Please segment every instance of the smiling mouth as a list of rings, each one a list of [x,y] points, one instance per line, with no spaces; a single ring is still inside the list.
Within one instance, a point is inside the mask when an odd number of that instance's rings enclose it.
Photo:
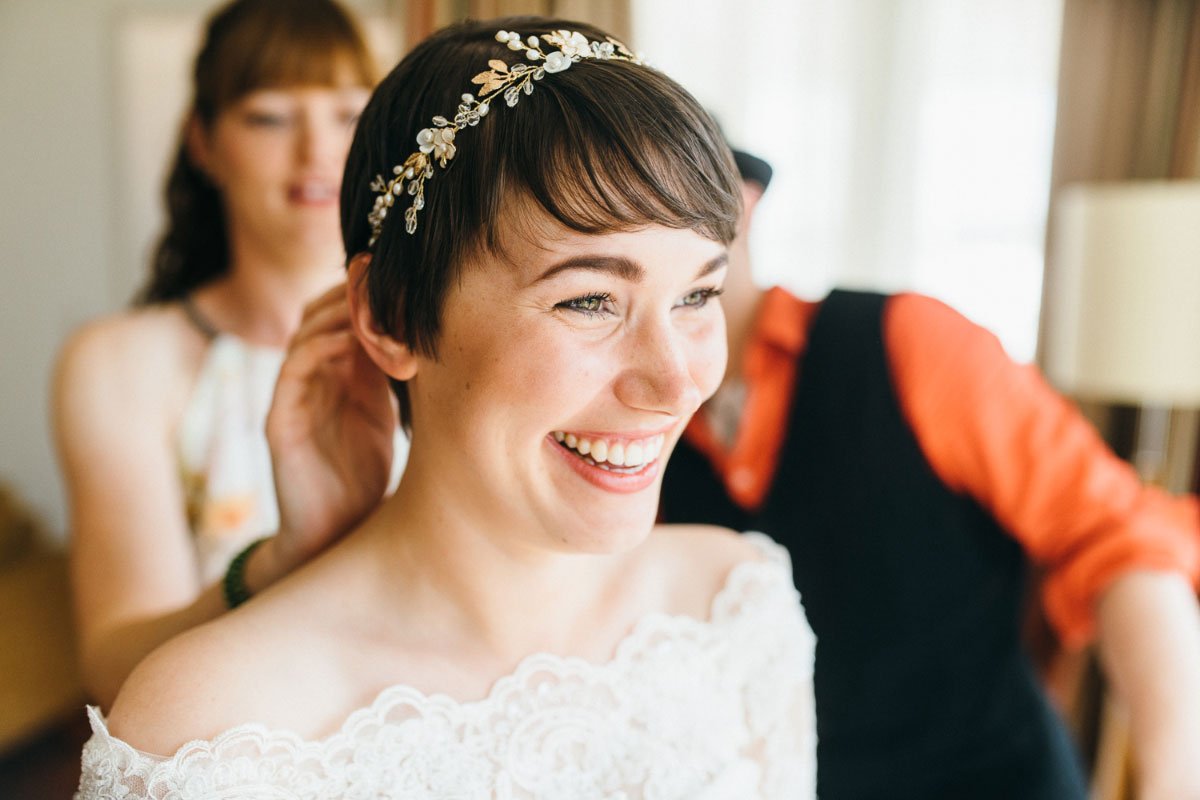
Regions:
[[[306,204],[325,204],[335,201],[338,196],[338,188],[335,184],[323,181],[304,181],[289,188],[289,197],[295,202]]]
[[[589,465],[618,474],[634,474],[642,471],[655,462],[661,453],[666,437],[662,434],[635,440],[615,440],[586,437],[562,431],[556,431],[552,434],[561,447]]]

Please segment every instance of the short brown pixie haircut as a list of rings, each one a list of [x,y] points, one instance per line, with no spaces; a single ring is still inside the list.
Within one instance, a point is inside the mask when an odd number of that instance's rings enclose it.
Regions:
[[[524,56],[495,41],[497,30],[517,31],[523,38],[565,29],[602,43],[608,35],[590,24],[540,17],[515,17],[454,25],[436,33],[412,50],[377,88],[364,111],[351,146],[342,186],[342,228],[347,257],[370,251],[373,259],[366,273],[368,303],[378,327],[418,353],[435,358],[443,303],[449,287],[468,258],[481,250],[498,251],[501,229],[524,231],[513,215],[529,199],[568,229],[592,235],[653,225],[692,230],[726,245],[734,239],[740,210],[740,190],[733,159],[716,124],[687,91],[653,67],[591,58],[537,81],[535,90],[510,109],[497,98],[485,119],[456,136],[457,153],[444,169],[437,166],[425,185],[425,202],[415,234],[406,233],[403,214],[412,198],[402,195],[372,248],[369,216],[377,195],[368,187],[376,174],[391,179],[392,169],[416,150],[416,135],[437,115],[450,116],[489,60],[524,61]],[[411,420],[403,384],[396,384],[403,420]]]

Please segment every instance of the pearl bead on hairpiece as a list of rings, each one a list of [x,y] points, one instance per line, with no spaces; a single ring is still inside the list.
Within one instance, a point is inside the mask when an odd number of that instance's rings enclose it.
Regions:
[[[378,174],[369,186],[378,196],[368,217],[372,230],[369,245],[374,245],[381,233],[384,221],[396,203],[396,198],[406,193],[414,199],[404,215],[406,231],[412,235],[417,227],[417,214],[424,206],[424,181],[434,175],[434,162],[444,169],[456,154],[455,135],[467,127],[474,127],[489,111],[493,100],[501,94],[508,107],[516,106],[522,93],[532,94],[535,82],[540,80],[548,73],[557,73],[584,59],[619,60],[639,64],[644,63],[641,57],[631,52],[620,42],[610,37],[605,42],[592,42],[578,32],[562,30],[523,39],[519,33],[501,30],[494,38],[514,51],[522,51],[529,63],[508,64],[498,58],[488,61],[489,69],[472,77],[472,83],[480,86],[478,98],[470,93],[463,94],[453,121],[439,115],[432,118],[432,127],[420,130],[416,138],[418,149],[401,164],[393,168],[393,179],[386,181]],[[543,48],[542,42],[553,47]]]

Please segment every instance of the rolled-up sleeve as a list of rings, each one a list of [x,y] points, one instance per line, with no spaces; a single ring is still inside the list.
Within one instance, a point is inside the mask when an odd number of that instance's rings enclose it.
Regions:
[[[971,495],[1019,541],[1031,558],[1046,570],[1042,597],[1047,616],[1067,646],[1081,646],[1093,637],[1097,597],[1119,576],[1134,569],[1184,573],[1195,585],[1200,573],[1200,506],[1193,496],[1174,497],[1157,489],[1143,486],[1130,466],[1115,456],[1075,406],[1056,393],[1033,366],[1013,363],[994,336],[935,299],[905,293],[890,299],[885,316],[885,337],[899,401],[925,455],[937,475],[949,488]]]

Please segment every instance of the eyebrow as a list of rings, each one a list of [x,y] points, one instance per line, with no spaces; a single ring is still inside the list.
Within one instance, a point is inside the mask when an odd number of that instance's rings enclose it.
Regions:
[[[645,269],[634,261],[622,256],[597,256],[588,255],[569,258],[553,265],[535,279],[534,284],[545,281],[563,272],[571,270],[585,270],[610,274],[627,281],[635,283],[641,282],[645,275]],[[696,275],[697,279],[709,275],[728,264],[728,251],[723,251],[705,263]]]

